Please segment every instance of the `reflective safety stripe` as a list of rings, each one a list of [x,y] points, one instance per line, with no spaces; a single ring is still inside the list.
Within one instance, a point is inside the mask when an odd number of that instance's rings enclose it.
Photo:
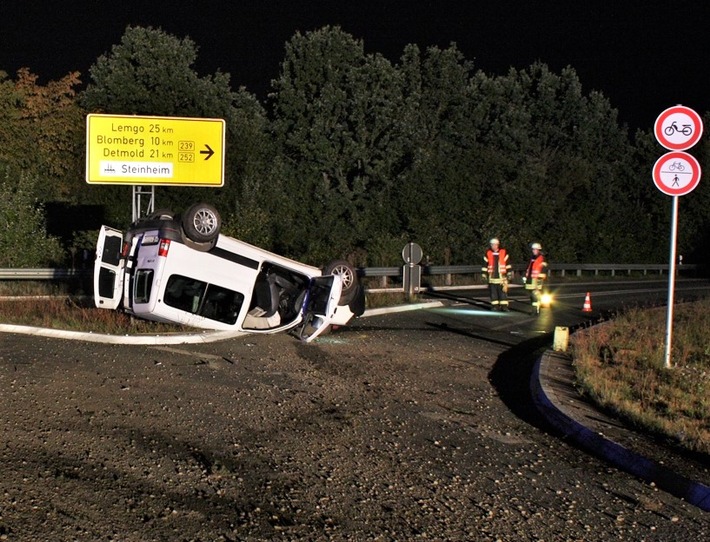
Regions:
[[[541,278],[536,278],[534,279],[528,279],[528,280],[525,284],[525,289],[527,290],[531,290],[542,289],[543,285],[543,279]]]

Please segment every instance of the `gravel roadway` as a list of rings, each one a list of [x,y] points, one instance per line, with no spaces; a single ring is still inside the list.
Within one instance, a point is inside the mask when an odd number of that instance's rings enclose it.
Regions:
[[[390,327],[386,318],[375,317],[307,346],[286,335],[254,336],[210,344],[161,347],[107,345],[13,335],[0,337],[0,407],[3,413],[0,452],[0,541],[110,541],[391,540],[511,541],[710,540],[710,515],[609,466],[560,441],[546,430],[523,395],[534,357],[521,349],[432,326]]]

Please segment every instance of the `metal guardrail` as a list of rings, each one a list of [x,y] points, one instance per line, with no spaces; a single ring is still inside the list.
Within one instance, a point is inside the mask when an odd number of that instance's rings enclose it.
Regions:
[[[0,280],[63,280],[73,278],[82,278],[89,277],[93,274],[93,269],[80,269],[28,268],[20,269],[0,268]]]
[[[607,273],[613,276],[620,274],[630,275],[635,272],[644,274],[655,273],[661,276],[668,273],[669,264],[560,264],[552,263],[549,267],[550,275],[557,275],[565,278],[569,273],[581,278],[585,273],[597,276],[602,273]],[[0,280],[57,280],[82,279],[91,278],[94,269],[70,269],[36,268],[18,269],[0,268]],[[357,269],[360,277],[377,277],[381,279],[378,286],[367,288],[371,292],[402,291],[402,285],[390,285],[390,279],[403,277],[403,267],[368,267]],[[422,276],[444,275],[446,286],[452,285],[452,275],[478,275],[482,273],[480,265],[430,265],[422,267]],[[691,272],[696,272],[699,266],[692,264],[687,264],[676,267],[678,271]],[[513,270],[517,273],[522,273],[526,270],[526,265],[514,265]]]
[[[669,264],[562,264],[554,263],[549,265],[549,275],[563,277],[570,275],[581,277],[585,275],[599,276],[601,274],[607,274],[611,276],[622,274],[630,275],[634,273],[649,274],[667,275],[669,268]],[[374,267],[359,269],[359,276],[364,277],[380,277],[379,285],[368,287],[368,292],[403,292],[403,287],[398,279],[403,279],[403,267]],[[451,265],[447,266],[437,265],[424,265],[422,269],[422,276],[429,276],[444,275],[445,287],[451,287],[454,275],[472,275],[474,279],[480,279],[482,273],[481,265]],[[678,272],[696,272],[699,267],[693,263],[676,267]],[[517,274],[523,274],[527,268],[525,264],[513,265],[513,271]]]
[[[597,275],[601,272],[608,272],[613,276],[619,273],[631,274],[632,272],[653,273],[663,274],[668,272],[669,264],[563,264],[551,263],[548,268],[551,273],[564,276],[569,272],[573,272],[579,277],[587,271]],[[422,266],[423,275],[470,274],[480,274],[482,265],[451,265],[447,266],[427,265]],[[371,277],[389,277],[402,275],[402,267],[377,267],[360,269],[360,276]],[[686,264],[678,267],[690,271],[695,271],[698,267],[694,264]],[[526,265],[514,265],[513,270],[519,273],[525,271]]]
[[[560,276],[565,276],[567,271],[573,271],[578,276],[582,276],[586,270],[597,276],[601,272],[609,272],[613,277],[618,273],[625,273],[629,275],[633,272],[642,272],[645,276],[649,273],[667,274],[669,270],[669,264],[550,264],[550,271],[559,271]],[[695,272],[699,267],[694,264],[689,264],[685,265],[680,265],[675,269]]]
[[[633,272],[640,272],[645,275],[649,273],[657,273],[661,275],[668,272],[669,264],[562,264],[552,263],[549,267],[550,273],[565,276],[570,272],[581,277],[586,271],[597,275],[603,272],[608,272],[613,276],[619,273],[631,274]],[[20,269],[0,268],[0,280],[55,280],[90,277],[94,269],[74,269],[30,268]],[[435,265],[422,266],[423,275],[434,275],[481,274],[481,265],[451,265],[447,266]],[[402,275],[402,267],[368,267],[358,269],[358,274],[363,277],[398,277]],[[678,269],[690,271],[697,271],[697,266],[693,264],[678,265]],[[513,270],[519,273],[525,270],[525,265],[514,265]]]

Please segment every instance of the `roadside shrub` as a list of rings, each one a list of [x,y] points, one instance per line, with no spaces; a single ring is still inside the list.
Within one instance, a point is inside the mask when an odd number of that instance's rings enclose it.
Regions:
[[[25,172],[19,172],[0,164],[0,268],[19,268],[48,267],[61,263],[65,255],[60,240],[47,234],[44,209],[35,196],[40,182],[38,177]]]

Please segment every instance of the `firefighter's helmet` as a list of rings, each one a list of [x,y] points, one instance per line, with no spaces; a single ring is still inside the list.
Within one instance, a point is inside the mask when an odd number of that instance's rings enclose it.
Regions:
[[[534,249],[540,250],[542,249],[541,244],[536,242],[531,244],[531,249],[536,250]]]

